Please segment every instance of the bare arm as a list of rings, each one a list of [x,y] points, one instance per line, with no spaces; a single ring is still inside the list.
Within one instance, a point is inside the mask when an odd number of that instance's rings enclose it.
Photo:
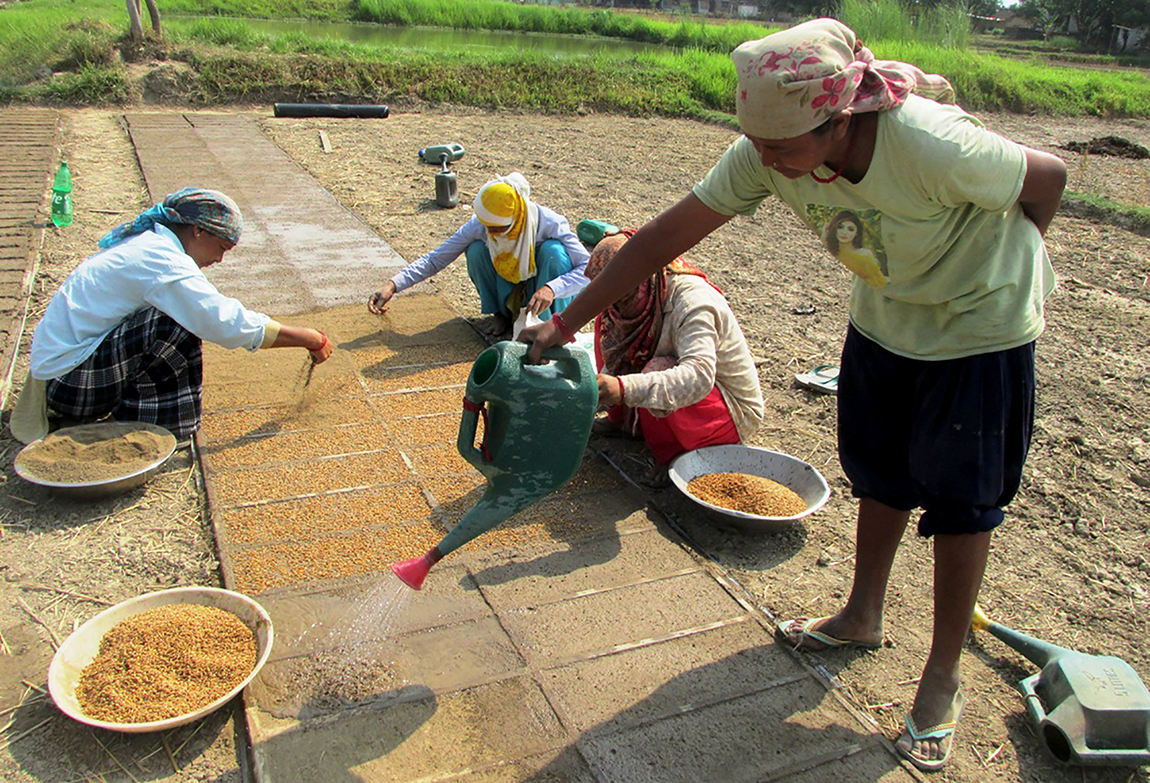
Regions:
[[[1027,166],[1026,173],[1018,201],[1024,213],[1037,227],[1044,236],[1059,207],[1067,179],[1067,170],[1065,162],[1057,156],[1028,148],[1024,148]]]
[[[562,312],[562,319],[569,329],[576,331],[655,272],[692,247],[731,218],[707,208],[694,194],[690,194],[643,226],[625,243],[612,260]],[[546,348],[563,343],[564,339],[552,320],[522,331],[518,340],[530,343],[529,360],[538,361]]]
[[[289,347],[301,347],[309,350],[317,363],[324,361],[331,355],[333,348],[332,344],[323,333],[318,330],[299,326],[281,325],[280,330],[271,346],[272,348]]]

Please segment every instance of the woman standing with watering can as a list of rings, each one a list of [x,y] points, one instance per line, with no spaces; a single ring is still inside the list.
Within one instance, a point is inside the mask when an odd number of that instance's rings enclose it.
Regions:
[[[963,704],[958,664],[990,549],[991,534],[1019,487],[1033,422],[1035,341],[1044,328],[1043,303],[1055,284],[1043,237],[1058,207],[1067,176],[1064,161],[997,136],[960,108],[942,104],[954,96],[947,81],[904,63],[876,61],[845,24],[821,18],[742,45],[733,53],[738,79],[736,105],[742,134],[689,195],[641,228],[560,318],[523,331],[518,339],[533,343],[529,356],[572,338],[577,329],[637,284],[738,214],[751,214],[768,195],[783,199],[820,237],[834,216],[849,209],[866,225],[866,243],[882,271],[883,286],[856,276],[851,293],[850,322],[842,353],[838,403],[840,460],[859,503],[854,583],[845,607],[828,617],[793,619],[780,625],[779,636],[797,648],[819,650],[851,646],[878,647],[883,640],[883,603],[893,560],[913,508],[923,508],[917,532],[935,538],[934,630],[932,644],[896,749],[920,770],[942,769],[948,759]]]
[[[564,309],[570,299],[588,283],[584,273],[589,255],[564,216],[546,207],[530,201],[530,186],[521,173],[514,172],[484,184],[474,202],[474,216],[437,248],[408,265],[369,298],[368,307],[372,313],[381,314],[395,294],[437,274],[462,253],[466,255],[469,275],[480,296],[482,313],[494,315],[489,331],[496,336],[505,333],[525,306],[531,314],[546,320]]]

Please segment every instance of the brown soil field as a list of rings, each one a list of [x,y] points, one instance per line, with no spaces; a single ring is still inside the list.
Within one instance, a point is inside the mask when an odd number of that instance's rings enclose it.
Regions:
[[[1060,284],[1048,302],[1047,330],[1037,345],[1039,396],[1034,440],[1022,490],[996,537],[980,601],[991,616],[1013,629],[1083,652],[1119,656],[1150,681],[1150,535],[1150,345],[1150,239],[1123,228],[1080,218],[1065,209],[1046,238]],[[117,780],[246,780],[243,737],[231,710],[162,737],[95,733],[58,714],[44,694],[47,665],[56,644],[103,607],[148,590],[183,584],[218,584],[218,570],[198,472],[185,451],[144,490],[94,505],[62,500],[19,480],[11,468],[18,446],[5,433],[0,443],[0,643],[0,779],[16,781]],[[465,220],[477,188],[494,175],[521,170],[532,184],[532,197],[571,219],[598,218],[633,228],[685,195],[735,136],[729,129],[688,121],[587,115],[563,117],[408,107],[383,120],[273,120],[269,107],[248,108],[268,135],[409,261],[432,248]],[[825,508],[785,534],[749,535],[714,527],[671,489],[649,494],[701,551],[725,568],[773,619],[837,611],[852,581],[855,506],[835,454],[835,399],[799,388],[793,375],[837,360],[847,321],[848,275],[785,208],[768,202],[755,217],[735,219],[688,254],[726,292],[757,359],[769,413],[753,444],[791,453],[819,467],[833,489]],[[1015,685],[1035,667],[995,638],[972,634],[962,664],[967,703],[951,764],[938,781],[1147,781],[1146,769],[1065,767],[1047,757]],[[106,110],[64,111],[63,151],[73,167],[77,221],[69,230],[46,231],[29,319],[30,331],[56,287],[108,228],[147,206],[142,176],[116,114]],[[914,537],[912,522],[892,575],[881,650],[807,655],[892,739],[898,735],[931,639],[932,546]],[[986,124],[1009,137],[1067,160],[1073,189],[1130,204],[1150,204],[1150,162],[1067,151],[1065,145],[1115,135],[1150,148],[1149,122],[989,114]],[[457,141],[468,151],[456,164],[462,206],[446,211],[434,205],[434,168],[417,162],[418,148]],[[436,286],[461,314],[478,320],[478,303],[461,262],[436,277]],[[631,475],[642,469],[633,445],[595,438],[590,444]],[[28,354],[25,340],[15,377],[23,378]],[[363,299],[385,281],[363,279]]]

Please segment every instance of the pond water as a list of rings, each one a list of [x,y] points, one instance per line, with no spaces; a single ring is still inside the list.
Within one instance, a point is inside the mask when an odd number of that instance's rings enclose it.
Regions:
[[[553,56],[585,56],[596,52],[635,53],[646,51],[667,51],[667,47],[627,40],[598,37],[482,30],[464,30],[424,27],[403,27],[373,24],[329,22],[306,20],[266,20],[244,19],[252,28],[271,35],[301,33],[309,37],[342,39],[353,43],[391,47],[448,51],[477,50],[530,50]]]

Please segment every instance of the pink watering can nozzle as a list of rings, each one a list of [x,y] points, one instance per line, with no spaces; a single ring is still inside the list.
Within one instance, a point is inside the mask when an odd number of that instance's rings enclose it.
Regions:
[[[414,590],[420,590],[429,570],[444,556],[437,547],[432,547],[428,552],[421,556],[411,559],[394,563],[390,566],[392,571],[397,575],[399,579]]]

